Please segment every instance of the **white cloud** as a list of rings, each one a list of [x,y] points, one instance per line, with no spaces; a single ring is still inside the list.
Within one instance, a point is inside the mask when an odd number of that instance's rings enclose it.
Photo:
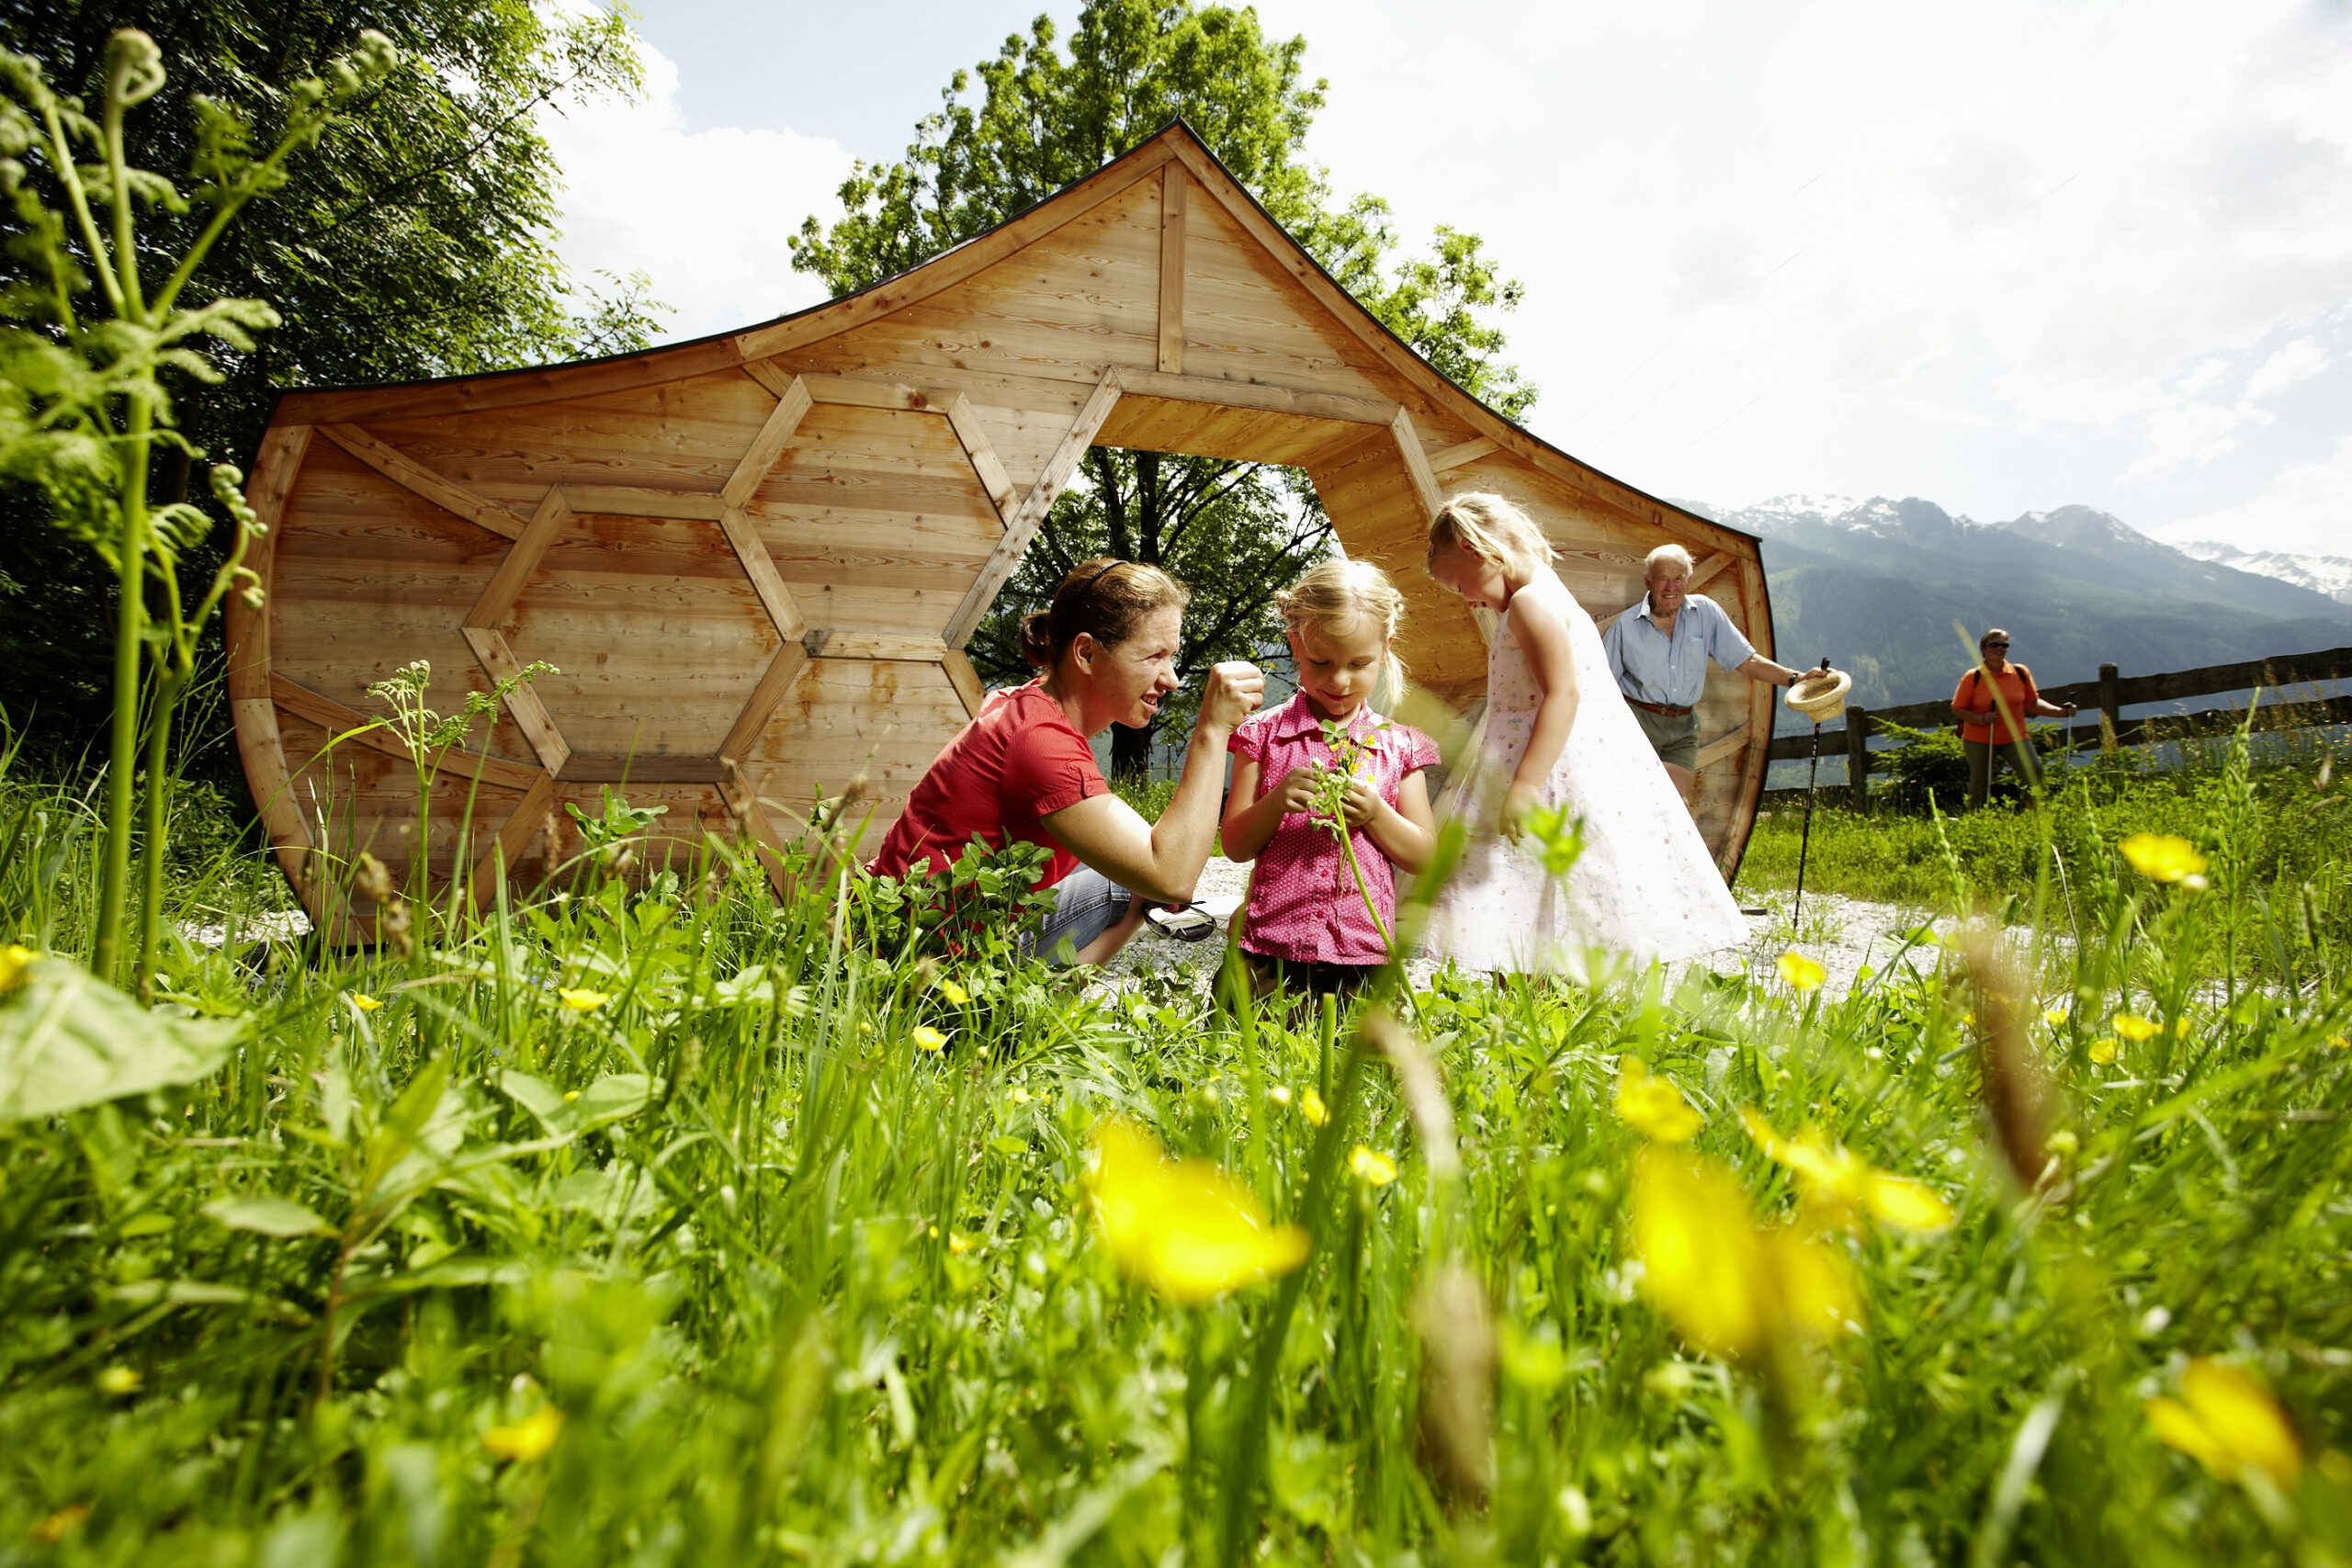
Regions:
[[[665,337],[686,338],[740,327],[820,301],[826,294],[819,281],[791,269],[786,240],[812,212],[828,221],[840,211],[834,193],[853,161],[834,141],[786,130],[721,128],[692,132],[678,101],[678,72],[672,61],[640,41],[646,70],[646,94],[635,102],[603,99],[545,111],[538,121],[564,173],[559,251],[576,273],[649,274],[653,298],[670,306]]]
[[[2174,542],[2217,539],[2245,548],[2339,556],[2352,554],[2352,435],[2339,437],[2331,451],[2316,460],[2295,464],[2280,471],[2261,494],[2238,505],[2173,523],[2154,530],[2156,536]]]
[[[2250,377],[2245,392],[2249,400],[2263,400],[2324,371],[2331,361],[2323,347],[2312,337],[2298,337],[2278,349]]]

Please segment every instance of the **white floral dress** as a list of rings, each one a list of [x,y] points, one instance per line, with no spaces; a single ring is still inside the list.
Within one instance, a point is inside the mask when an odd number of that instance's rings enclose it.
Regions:
[[[1492,637],[1483,745],[1452,799],[1471,828],[1471,842],[1431,917],[1427,951],[1474,970],[1589,975],[1600,953],[1625,954],[1639,963],[1691,957],[1744,942],[1747,928],[1694,823],[1612,678],[1595,623],[1548,568],[1518,592]],[[1582,821],[1585,850],[1564,879],[1546,874],[1536,841],[1505,840],[1493,821],[1531,739],[1542,693],[1510,621],[1532,595],[1558,607],[1567,625],[1580,701],[1570,734],[1542,790],[1545,805],[1566,805]]]

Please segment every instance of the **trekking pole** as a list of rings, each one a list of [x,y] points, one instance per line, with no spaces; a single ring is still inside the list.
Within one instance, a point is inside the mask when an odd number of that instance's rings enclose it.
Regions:
[[[1814,810],[1818,762],[1818,747],[1821,727],[1819,719],[1815,718],[1814,723],[1805,812],[1801,840],[1800,862],[1792,926],[1801,931],[1802,903],[1806,860],[1809,850],[1810,827]],[[1825,656],[1819,667],[1819,672],[1829,672],[1829,660]]]

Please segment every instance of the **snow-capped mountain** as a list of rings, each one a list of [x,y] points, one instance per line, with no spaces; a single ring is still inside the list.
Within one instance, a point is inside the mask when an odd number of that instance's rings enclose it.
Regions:
[[[2342,603],[2352,604],[2352,557],[2270,551],[2250,552],[2219,541],[2202,540],[2180,542],[2176,547],[2193,558],[2277,579],[2325,594]]]
[[[1989,524],[1953,514],[1925,500],[1792,494],[1736,510],[1681,502],[1694,511],[1762,537],[1781,661],[1804,666],[1826,655],[1856,676],[1856,700],[1870,705],[1903,705],[1947,694],[1965,666],[1976,634],[1992,624],[2012,630],[2015,656],[2051,685],[2095,677],[2100,662],[2115,661],[2127,674],[2175,670],[2337,646],[2352,639],[2352,603],[2332,598],[2320,587],[2185,553],[2091,507],[2067,506]]]

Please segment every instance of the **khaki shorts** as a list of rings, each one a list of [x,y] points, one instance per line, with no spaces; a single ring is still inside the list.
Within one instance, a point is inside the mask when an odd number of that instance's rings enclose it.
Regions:
[[[1674,717],[1638,707],[1632,707],[1631,711],[1663,763],[1696,773],[1698,761],[1697,721],[1695,712]]]

